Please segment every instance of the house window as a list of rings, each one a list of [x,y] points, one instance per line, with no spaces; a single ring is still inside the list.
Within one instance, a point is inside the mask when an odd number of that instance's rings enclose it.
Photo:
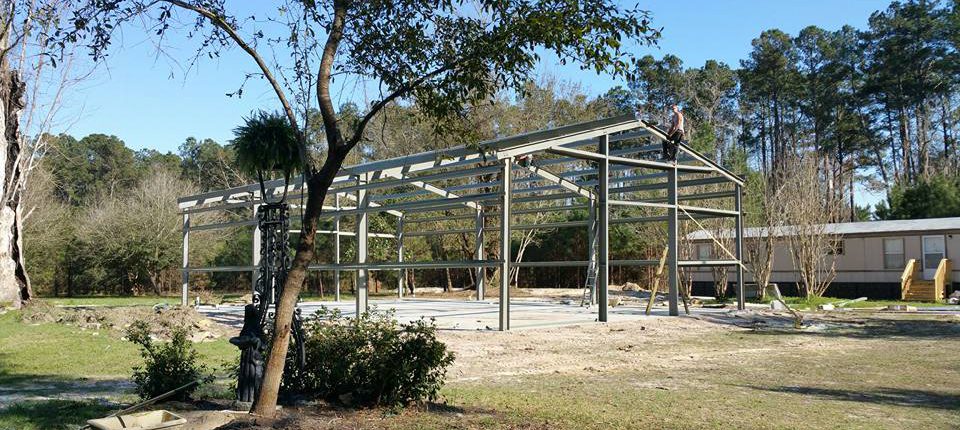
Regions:
[[[712,248],[711,244],[697,244],[697,260],[710,260],[712,257]]]
[[[904,250],[904,246],[903,239],[883,239],[884,265],[884,269],[901,269],[905,267]]]

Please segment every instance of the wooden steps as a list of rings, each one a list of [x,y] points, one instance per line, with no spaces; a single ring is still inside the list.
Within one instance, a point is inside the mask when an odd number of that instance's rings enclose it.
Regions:
[[[901,279],[901,299],[907,301],[939,301],[945,298],[946,288],[950,282],[951,266],[950,260],[946,259],[942,259],[939,264],[935,274],[932,280],[926,280],[922,279],[920,266],[916,260],[910,259],[907,263]]]
[[[905,292],[903,299],[909,301],[935,301],[939,299],[937,296],[937,289],[935,283],[929,280],[912,280],[909,290]]]

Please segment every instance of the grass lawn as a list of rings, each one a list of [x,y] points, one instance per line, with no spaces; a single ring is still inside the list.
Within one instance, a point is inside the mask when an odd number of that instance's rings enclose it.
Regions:
[[[954,428],[960,421],[960,373],[948,362],[960,349],[955,344],[947,351],[936,353],[924,348],[924,358],[904,347],[881,354],[877,351],[851,354],[838,351],[791,355],[789,345],[781,352],[770,352],[768,361],[723,365],[710,358],[696,360],[684,372],[658,373],[658,366],[585,375],[544,375],[490,383],[453,384],[445,390],[449,405],[469,411],[466,421],[480,424],[489,418],[483,411],[495,411],[502,422],[483,425],[498,428],[535,423],[535,428],[599,429],[608,428],[863,428]],[[722,351],[735,342],[738,348],[768,348],[791,338],[775,339],[762,335],[730,335],[703,339]],[[450,419],[441,415],[424,414],[420,417],[440,425]],[[930,373],[938,377],[925,379]]]
[[[29,324],[20,322],[16,311],[0,315],[0,429],[33,430],[65,428],[82,424],[88,419],[103,416],[117,408],[81,398],[86,397],[108,398],[114,401],[130,402],[136,397],[129,392],[131,369],[142,362],[138,347],[104,331],[82,330],[75,327],[53,323]],[[211,369],[219,369],[224,361],[236,359],[237,349],[224,338],[215,341],[196,344],[206,363]],[[2,400],[8,395],[54,397],[63,399],[40,401],[18,401],[11,405]]]
[[[911,314],[844,313],[808,313],[828,329],[799,330],[738,324],[736,316],[725,322],[690,317],[668,318],[498,333],[446,332],[442,336],[459,357],[437,404],[393,414],[378,410],[309,409],[300,428],[485,428],[508,429],[710,428],[952,429],[960,422],[960,317]],[[139,358],[135,346],[108,336],[57,324],[28,325],[17,322],[15,312],[0,316],[0,396],[7,387],[40,383],[75,388],[95,381],[124,381]],[[106,414],[114,408],[78,399],[23,402],[0,410],[0,429],[49,429]],[[197,345],[211,367],[236,356],[236,350],[224,340]]]
[[[850,309],[875,308],[885,307],[891,305],[907,305],[917,307],[932,307],[943,306],[943,303],[931,302],[913,302],[889,300],[867,300],[859,302],[849,303],[843,307]],[[850,299],[846,299],[827,297],[821,297],[809,299],[805,297],[787,296],[783,298],[786,303],[792,307],[799,310],[808,309],[816,309],[819,305],[831,303],[836,304],[850,301]],[[768,303],[773,300],[767,297],[763,303]]]
[[[27,324],[17,321],[17,312],[9,312],[0,316],[0,386],[14,382],[39,379],[69,381],[89,379],[105,379],[128,378],[131,373],[131,368],[141,362],[138,348],[134,344],[121,340],[102,331],[84,330],[54,323],[38,324]],[[237,349],[222,337],[214,341],[196,344],[198,351],[204,356],[206,365],[219,367],[222,362],[238,355]]]

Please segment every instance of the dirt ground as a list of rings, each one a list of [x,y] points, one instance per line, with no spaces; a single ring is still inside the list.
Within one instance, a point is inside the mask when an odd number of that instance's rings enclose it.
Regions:
[[[20,318],[27,323],[55,323],[77,327],[83,330],[102,330],[118,338],[125,336],[125,331],[134,321],[145,321],[150,325],[152,335],[162,339],[168,339],[172,329],[176,327],[186,327],[191,334],[191,340],[198,342],[211,340],[236,333],[236,329],[215,323],[192,308],[183,308],[165,305],[149,306],[122,306],[118,307],[100,306],[53,306],[40,301],[24,309]]]
[[[445,402],[412,409],[395,416],[376,411],[341,410],[329,406],[288,409],[279,420],[259,423],[240,418],[223,429],[309,428],[619,428],[710,428],[728,426],[747,428],[953,428],[960,419],[960,371],[943,360],[960,353],[960,315],[925,315],[855,311],[806,314],[806,328],[796,331],[787,315],[747,311],[683,317],[651,317],[643,320],[505,332],[441,331],[441,337],[458,356],[449,373]]]
[[[456,354],[456,360],[449,374],[450,382],[553,373],[587,373],[634,366],[652,361],[670,361],[661,351],[666,347],[689,338],[703,336],[717,331],[736,330],[737,326],[713,323],[690,317],[675,318],[653,317],[639,322],[617,322],[606,324],[588,324],[531,330],[485,333],[481,334],[455,331],[442,331],[440,337]]]

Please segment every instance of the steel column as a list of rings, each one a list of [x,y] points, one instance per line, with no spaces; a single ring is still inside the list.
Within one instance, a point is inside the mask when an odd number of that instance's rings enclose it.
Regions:
[[[595,197],[589,200],[587,229],[588,239],[588,251],[587,260],[588,262],[586,276],[589,278],[595,278],[590,283],[589,300],[589,306],[596,304],[598,279],[596,279],[599,275],[597,252],[598,251],[597,236],[597,209],[598,201]],[[590,262],[595,270],[591,270]]]
[[[255,203],[252,207],[253,215],[252,219],[253,221],[252,246],[252,258],[251,260],[253,268],[251,272],[251,293],[255,293],[258,274],[261,257],[261,231],[260,231],[257,219],[258,215],[257,213],[260,205]]]
[[[398,263],[403,263],[404,259],[404,216],[402,215],[397,218],[397,228],[396,235],[398,259]],[[405,269],[398,269],[398,282],[397,286],[398,290],[397,295],[398,299],[402,299],[404,287],[406,271]]]
[[[336,216],[333,221],[334,239],[334,264],[338,265],[340,264],[341,244],[340,239],[341,235],[340,224],[340,217]],[[341,273],[339,269],[334,269],[334,283],[335,291],[334,289],[335,301],[338,302],[341,300]],[[336,209],[339,210],[340,206],[339,201],[339,193],[334,193],[335,202],[334,203]]]
[[[476,227],[475,236],[475,246],[474,259],[478,261],[485,259],[484,252],[484,220],[482,208],[476,211],[475,220]],[[484,300],[484,286],[486,269],[482,267],[478,267],[476,270],[476,296],[477,300]]]
[[[736,267],[736,291],[739,310],[745,310],[745,304],[743,276],[743,227],[742,204],[742,186],[737,184],[735,198],[735,210],[737,213],[735,220],[735,255],[738,263]]]
[[[362,264],[367,263],[368,251],[368,244],[369,214],[365,211],[357,214],[356,226],[357,232],[357,263]],[[368,309],[368,289],[369,273],[368,269],[362,268],[357,271],[357,282],[355,290],[356,302],[356,315],[359,316]],[[367,189],[360,189],[356,193],[358,207],[365,209],[369,207],[369,197]],[[357,178],[358,186],[366,183],[366,176]]]
[[[608,316],[609,268],[609,163],[608,159],[609,153],[609,138],[606,134],[598,138],[598,151],[602,158],[598,161],[599,165],[598,174],[597,212],[598,226],[598,288],[597,294],[598,310],[598,322],[608,322]]]
[[[679,239],[679,229],[677,202],[677,169],[674,168],[667,171],[668,175],[668,184],[667,191],[669,207],[667,211],[668,229],[668,255],[667,259],[668,271],[668,293],[669,315],[674,316],[679,315],[678,301],[679,295],[679,267],[678,263]]]
[[[188,305],[189,275],[189,245],[190,223],[190,217],[189,213],[183,213],[182,246],[182,290],[181,305],[185,307]]]
[[[499,323],[499,331],[509,330],[510,320],[509,313],[510,309],[509,300],[509,270],[511,258],[510,222],[511,189],[512,158],[505,158],[503,162],[501,174],[502,182],[501,198],[500,231],[500,251],[501,255],[500,272]]]

